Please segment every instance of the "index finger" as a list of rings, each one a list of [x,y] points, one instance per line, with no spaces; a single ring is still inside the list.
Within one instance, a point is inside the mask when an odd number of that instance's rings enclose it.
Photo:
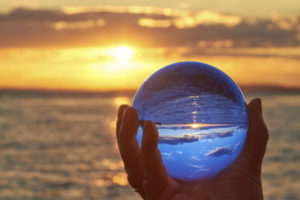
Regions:
[[[143,176],[143,167],[141,159],[141,152],[136,137],[139,125],[139,122],[137,113],[133,107],[127,107],[123,115],[122,120],[119,131],[117,135],[119,143],[119,147],[120,153],[124,163],[125,169],[128,175],[128,180],[131,186],[136,189],[137,193],[138,191],[142,197],[144,196],[143,185],[142,186]]]
[[[119,144],[118,136],[122,120],[124,112],[129,106],[127,105],[121,105],[119,108],[117,117],[116,130],[116,136]]]

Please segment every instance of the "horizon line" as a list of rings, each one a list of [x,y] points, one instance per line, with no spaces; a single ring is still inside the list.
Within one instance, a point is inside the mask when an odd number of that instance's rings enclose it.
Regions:
[[[87,89],[79,88],[71,88],[73,89],[67,88],[36,88],[32,87],[32,88],[5,87],[0,87],[0,92],[35,92],[56,93],[121,93],[131,93],[135,92],[139,89],[137,88],[115,89],[93,89],[85,88]],[[278,92],[282,91],[283,92],[300,92],[300,86],[284,86],[280,85],[262,84],[250,84],[248,85],[239,85],[239,87],[242,91],[249,92],[256,92],[263,91]]]

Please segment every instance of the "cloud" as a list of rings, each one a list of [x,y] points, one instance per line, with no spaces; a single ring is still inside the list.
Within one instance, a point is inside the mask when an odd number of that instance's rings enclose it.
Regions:
[[[206,154],[206,156],[215,157],[219,157],[224,155],[228,155],[232,154],[234,150],[234,146],[232,145],[228,145],[230,146],[222,147],[218,147],[217,149],[213,150],[210,152]]]
[[[162,27],[167,28],[171,26],[174,26],[179,29],[189,28],[198,27],[196,26],[203,24],[201,25],[221,24],[230,27],[234,26],[238,24],[242,21],[242,18],[238,16],[230,15],[223,15],[219,13],[210,11],[204,11],[200,12],[192,13],[186,12],[182,13],[182,12],[172,16],[172,18],[163,20],[157,19],[147,18],[143,18],[139,20],[139,24],[140,26],[151,27]]]
[[[186,47],[193,50],[193,52],[186,52],[187,56],[195,53],[197,54],[204,49],[212,48],[216,49],[220,48],[277,47],[294,47],[300,45],[300,16],[274,16],[269,19],[249,18],[234,15],[224,14],[208,11],[193,12],[168,9],[161,9],[149,7],[115,7],[111,6],[94,9],[75,9],[51,10],[41,10],[19,9],[14,10],[9,13],[0,15],[0,47],[68,47],[113,45],[124,42],[145,47],[170,48]]]
[[[193,172],[206,172],[210,171],[209,167],[208,169],[207,166],[199,164],[190,164],[190,165],[193,170]]]
[[[234,130],[231,131],[223,132],[208,134],[210,135],[206,135],[200,138],[207,138],[205,139],[214,138],[222,138],[229,137],[233,136]]]
[[[139,19],[138,23],[140,26],[149,27],[150,27],[167,28],[171,26],[172,25],[172,21],[170,20],[165,20],[167,19],[163,20],[161,19],[159,20],[151,18],[142,18],[140,19]]]
[[[275,26],[285,30],[292,31],[295,27],[299,29],[300,28],[299,24],[300,20],[300,17],[291,15],[292,16],[277,15],[275,15],[271,17],[271,20]],[[271,29],[274,27],[272,26],[268,27]]]
[[[178,137],[172,136],[160,136],[159,139],[159,143],[162,144],[176,145],[180,144],[189,143],[195,142],[199,140],[199,138],[196,134],[195,136],[189,135],[186,135]]]
[[[238,24],[242,21],[242,17],[238,16],[230,15],[226,15],[215,12],[209,11],[201,11],[203,12],[198,12],[194,14],[186,14],[177,18],[175,18],[174,23],[176,27],[181,28],[187,28],[196,27],[199,25],[212,25],[219,24],[223,25],[227,27],[232,27]]]
[[[95,20],[88,20],[72,22],[62,21],[55,22],[53,25],[54,27],[54,29],[59,30],[70,29],[68,30],[77,29],[84,29],[96,27],[100,27],[105,25],[105,20],[103,19],[99,19]]]
[[[231,155],[235,150],[241,143],[238,143],[236,144],[223,147],[219,147],[214,150],[211,151],[206,154],[206,156],[217,157],[219,157],[225,155]]]
[[[196,134],[192,135],[174,136],[160,136],[159,139],[159,143],[162,144],[176,145],[180,144],[196,142],[200,139],[205,139],[222,138],[229,137],[233,136],[233,131],[226,131],[228,132],[224,132],[205,134]]]

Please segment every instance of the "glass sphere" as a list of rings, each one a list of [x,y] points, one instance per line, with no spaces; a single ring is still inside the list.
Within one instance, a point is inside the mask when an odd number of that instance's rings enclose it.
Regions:
[[[179,62],[167,66],[159,70],[150,76],[143,84],[137,92],[133,102],[133,106],[137,111],[141,125],[138,130],[137,139],[141,146],[142,128],[144,120],[150,120],[155,123],[159,133],[159,142],[158,146],[169,175],[180,180],[195,180],[210,177],[216,175],[227,167],[237,158],[243,147],[247,133],[248,125],[247,106],[243,95],[238,87],[231,78],[218,69],[207,64],[196,62]]]

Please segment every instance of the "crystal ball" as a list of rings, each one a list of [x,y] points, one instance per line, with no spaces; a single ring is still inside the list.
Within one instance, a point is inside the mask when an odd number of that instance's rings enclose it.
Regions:
[[[246,101],[241,91],[231,78],[218,69],[210,65],[198,62],[179,62],[167,66],[159,70],[150,76],[142,85],[137,92],[133,102],[133,106],[137,111],[140,122],[140,126],[138,130],[137,139],[141,146],[143,122],[148,119],[155,123],[159,133],[159,142],[158,147],[161,153],[164,165],[165,165],[169,175],[180,180],[194,180],[206,178],[214,176],[221,172],[235,160],[243,148],[248,128],[248,119]]]

